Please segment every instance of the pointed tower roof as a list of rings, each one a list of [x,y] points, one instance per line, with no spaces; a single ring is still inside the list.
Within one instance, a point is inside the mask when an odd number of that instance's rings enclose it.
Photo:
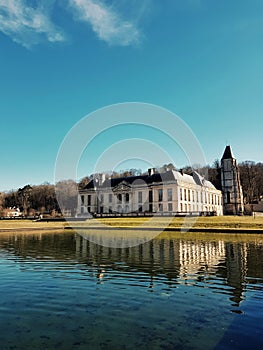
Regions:
[[[222,157],[222,159],[234,159],[230,145],[229,145],[227,146],[226,147],[224,153]]]

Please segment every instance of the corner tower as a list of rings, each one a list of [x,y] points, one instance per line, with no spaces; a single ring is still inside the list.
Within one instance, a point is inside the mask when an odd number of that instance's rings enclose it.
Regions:
[[[226,146],[224,153],[221,160],[221,181],[223,196],[223,210],[225,215],[243,215],[244,208],[243,199],[242,186],[241,188],[240,176],[238,166],[235,158],[233,157],[231,148],[230,146]]]

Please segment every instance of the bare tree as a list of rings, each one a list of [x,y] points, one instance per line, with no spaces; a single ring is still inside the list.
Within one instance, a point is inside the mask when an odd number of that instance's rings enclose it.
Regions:
[[[33,188],[29,185],[27,185],[22,188],[19,188],[18,191],[18,197],[20,200],[20,202],[22,205],[23,214],[26,216],[28,215],[28,213],[30,206],[30,197],[32,189]]]
[[[71,215],[75,215],[77,211],[77,205],[78,189],[78,185],[75,181],[71,180],[62,180],[64,181],[59,181],[56,185],[56,197],[58,201],[59,206],[62,212],[62,213],[66,211],[67,210],[71,211]]]
[[[239,164],[241,182],[243,189],[244,198],[246,203],[251,203],[260,199],[260,198],[263,194],[263,164],[261,163],[256,163],[252,161],[246,161]]]

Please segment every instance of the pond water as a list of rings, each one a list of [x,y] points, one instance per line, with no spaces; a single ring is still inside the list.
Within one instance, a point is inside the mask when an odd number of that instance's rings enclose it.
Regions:
[[[0,349],[250,349],[263,349],[263,235],[255,236],[215,235],[189,234],[158,237],[141,245],[130,248],[109,248],[92,243],[74,232],[31,234],[0,234],[0,327]]]

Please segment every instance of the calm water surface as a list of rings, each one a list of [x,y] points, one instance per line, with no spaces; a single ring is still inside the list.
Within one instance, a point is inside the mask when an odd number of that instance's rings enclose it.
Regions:
[[[69,232],[61,234],[0,234],[0,322],[1,326],[0,339],[0,349],[249,349],[263,349],[263,236],[226,236],[214,235],[209,236],[178,234],[172,238],[158,238],[139,246],[131,248],[108,248],[91,243],[77,234]]]

